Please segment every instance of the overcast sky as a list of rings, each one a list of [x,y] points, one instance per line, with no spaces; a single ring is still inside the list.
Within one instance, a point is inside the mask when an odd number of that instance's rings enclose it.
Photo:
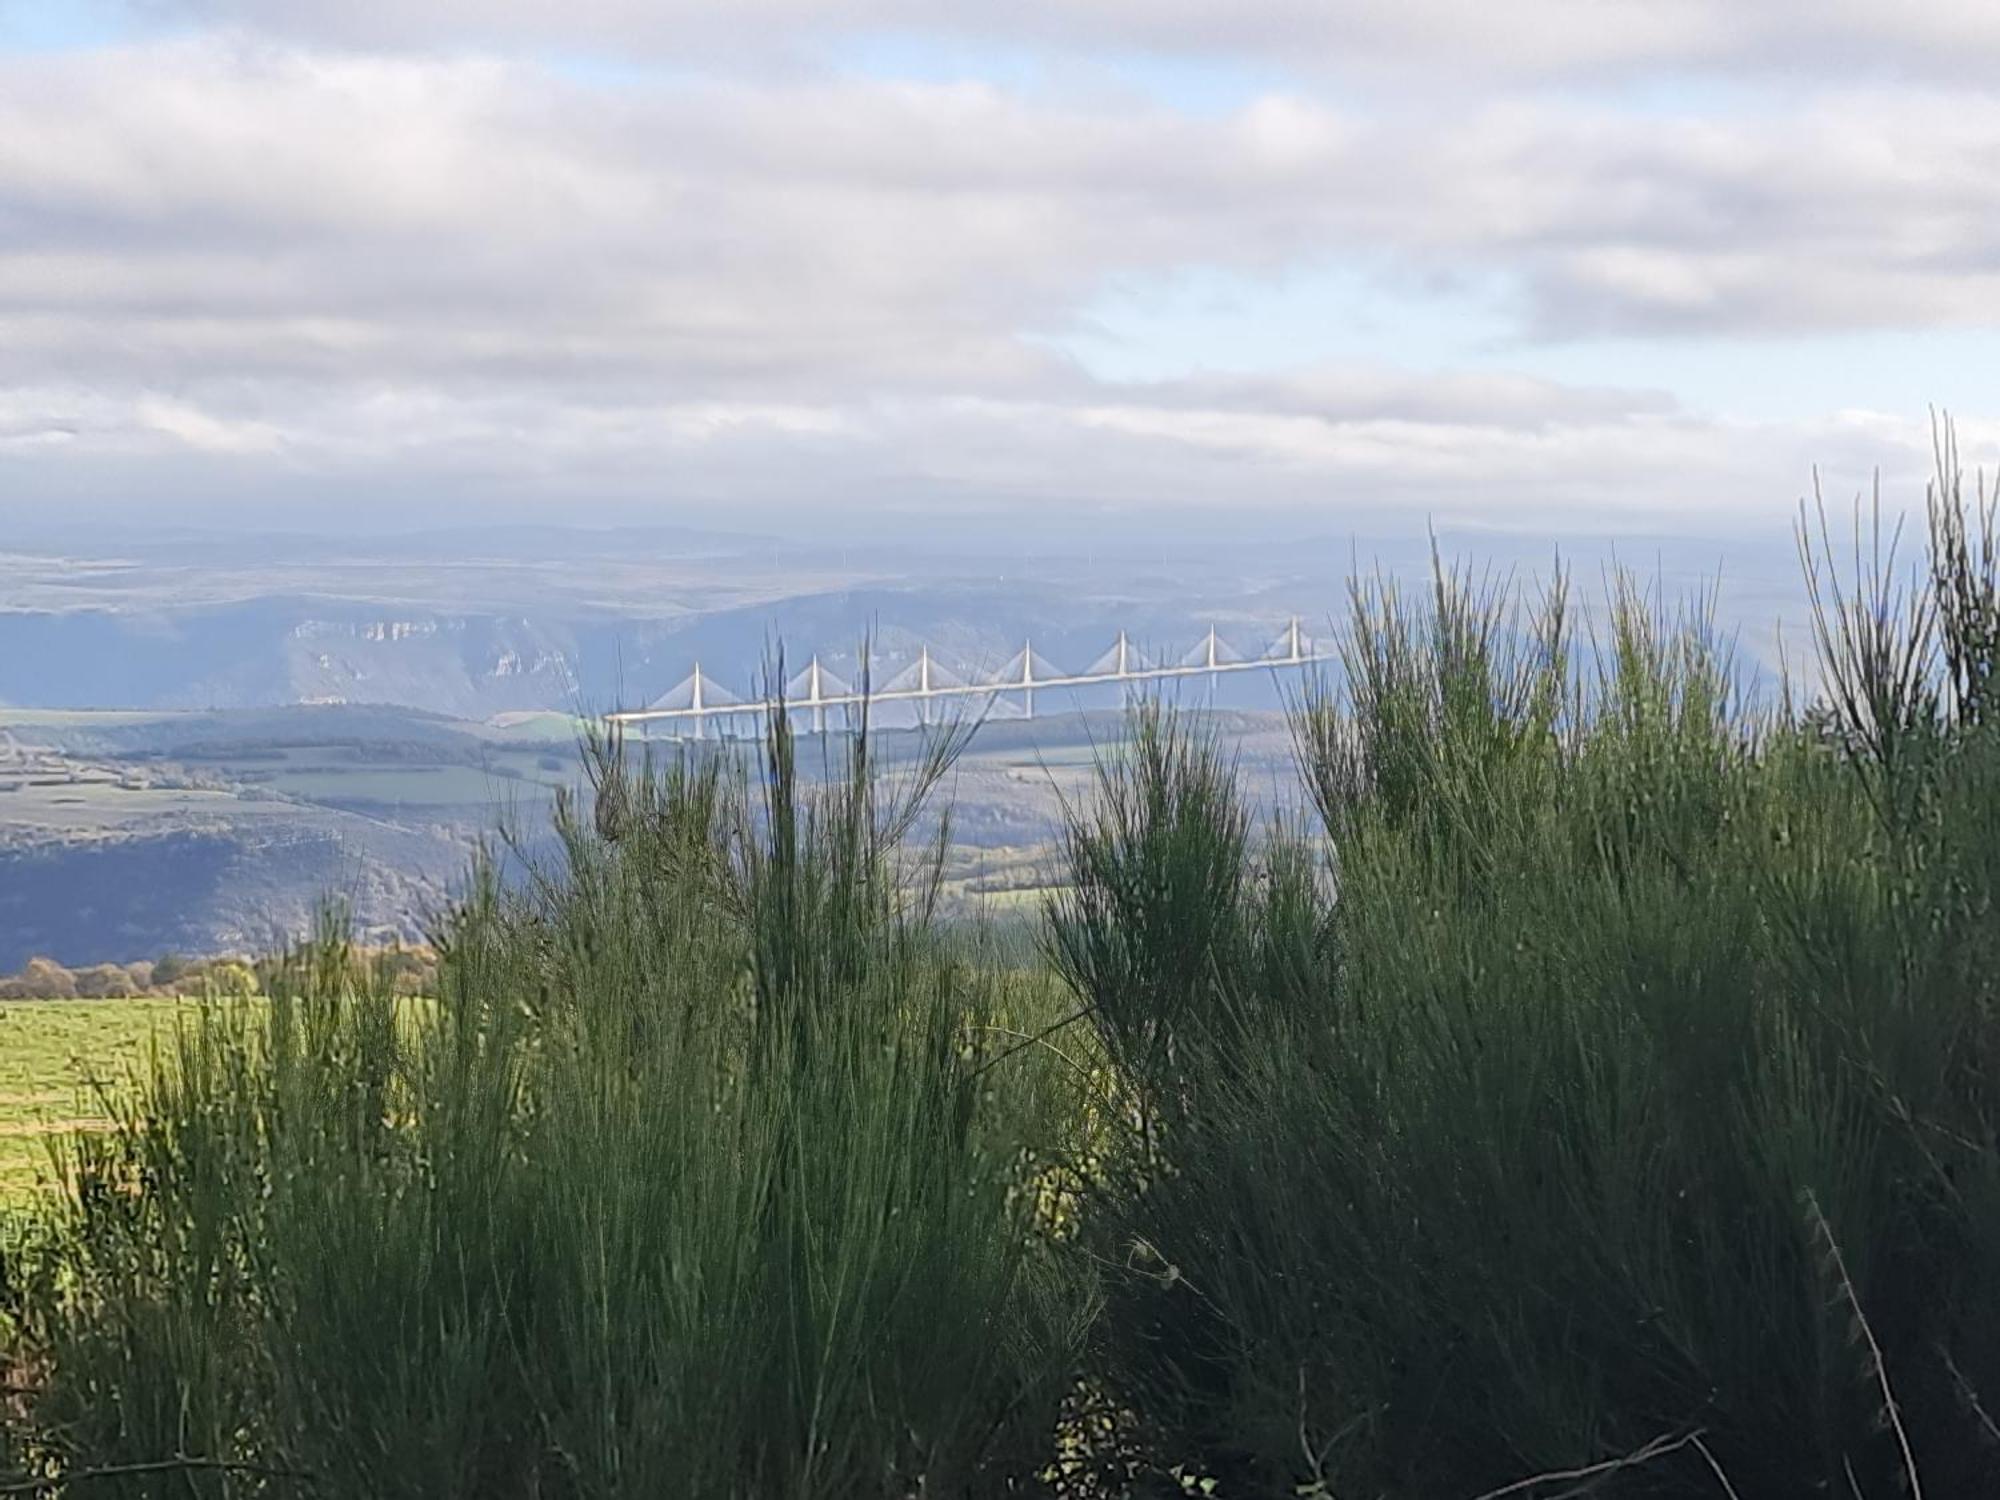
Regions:
[[[1877,466],[1900,496],[1929,468],[1931,404],[1956,412],[1968,461],[1999,456],[2000,8],[1985,0],[1369,0],[728,0],[0,0],[0,518],[61,504],[108,518],[240,515],[268,524],[534,516],[844,530],[979,524],[1038,536],[1077,524],[1317,532],[1353,523],[1781,536],[1818,463],[1842,504]]]

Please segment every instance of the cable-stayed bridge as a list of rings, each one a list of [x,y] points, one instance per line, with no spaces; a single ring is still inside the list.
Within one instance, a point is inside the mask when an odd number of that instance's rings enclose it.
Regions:
[[[915,660],[880,684],[861,688],[824,666],[816,655],[782,686],[786,707],[817,732],[853,725],[860,705],[910,704],[916,708],[920,721],[928,721],[934,704],[967,699],[1018,701],[1024,717],[1033,718],[1037,692],[1193,678],[1216,678],[1226,674],[1301,668],[1332,659],[1332,652],[1305,634],[1295,616],[1284,631],[1258,654],[1246,655],[1222,639],[1213,627],[1190,649],[1172,660],[1156,660],[1140,649],[1122,629],[1108,649],[1080,673],[1063,671],[1036,651],[1031,640],[1003,664],[987,673],[955,671],[922,645]],[[689,676],[645,708],[609,714],[613,722],[700,738],[711,724],[722,733],[761,732],[778,695],[746,698],[731,693],[696,663]]]

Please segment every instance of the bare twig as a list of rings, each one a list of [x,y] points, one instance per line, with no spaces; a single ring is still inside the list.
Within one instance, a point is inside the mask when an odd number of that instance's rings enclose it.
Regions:
[[[1483,1493],[1474,1500],[1500,1500],[1504,1497],[1526,1493],[1546,1484],[1594,1479],[1610,1473],[1644,1464],[1698,1442],[1702,1434],[1700,1428],[1677,1437],[1662,1434],[1632,1452],[1622,1456],[1571,1469],[1550,1471],[1525,1478]]]
[[[1977,1392],[1955,1361],[1948,1348],[1940,1341],[1938,1350],[1947,1371],[1953,1379],[1958,1395],[1967,1408],[1977,1419],[1982,1431],[1989,1442],[2000,1444],[2000,1428],[1981,1402]]]
[[[1327,1457],[1338,1444],[1373,1415],[1372,1411],[1364,1410],[1356,1414],[1338,1428],[1321,1444],[1316,1447],[1309,1436],[1307,1414],[1307,1373],[1303,1364],[1298,1367],[1298,1440],[1307,1466],[1308,1482],[1296,1492],[1302,1496],[1330,1497],[1331,1493],[1325,1467]]]
[[[1089,1016],[1095,1009],[1095,1004],[1086,1004],[1072,1013],[1032,1034],[1024,1035],[1022,1040],[983,1062],[968,1075],[968,1080],[975,1079],[985,1072],[1028,1048],[1045,1042],[1047,1038]]]
[[[1829,1263],[1854,1317],[1856,1328],[1867,1345],[1873,1374],[1879,1387],[1884,1405],[1884,1413],[1897,1439],[1913,1500],[1922,1500],[1922,1490],[1911,1446],[1900,1416],[1900,1410],[1889,1383],[1881,1350],[1863,1310],[1839,1246],[1812,1190],[1807,1188],[1804,1197],[1808,1212],[1827,1249]]]
[[[1700,1454],[1730,1500],[1742,1500],[1732,1483],[1702,1438],[1701,1434],[1697,1433],[1692,1436],[1692,1445]]]
[[[1070,1055],[1047,1040],[1048,1032],[1026,1033],[1014,1028],[996,1025],[980,1025],[972,1029],[991,1032],[1022,1040],[1027,1046],[1041,1045],[1069,1066],[1088,1085],[1095,1089],[1099,1083],[1084,1066]],[[1079,1017],[1071,1017],[1072,1022]]]

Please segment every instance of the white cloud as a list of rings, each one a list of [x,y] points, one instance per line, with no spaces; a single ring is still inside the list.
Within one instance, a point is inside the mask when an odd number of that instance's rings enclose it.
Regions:
[[[1404,504],[1516,516],[1739,518],[1755,501],[1782,515],[1815,459],[1916,464],[1928,441],[1915,412],[1758,428],[1658,390],[1641,368],[1616,388],[1355,362],[1138,383],[1094,379],[1055,348],[1108,288],[1204,266],[1255,279],[1339,261],[1373,267],[1387,296],[1469,280],[1501,287],[1516,340],[1982,326],[2000,299],[2000,100],[1931,83],[1797,84],[1746,111],[1639,111],[1538,91],[1415,94],[1392,107],[1291,85],[1220,113],[1067,94],[751,68],[602,89],[493,55],[349,52],[236,35],[0,62],[0,445],[21,482],[178,484],[281,493],[299,484],[640,501],[685,495],[755,507],[924,503],[1279,508]],[[1334,12],[1351,41],[1409,61],[1490,47],[1504,64],[1755,59],[1765,23],[1697,3],[1523,10],[1503,36],[1435,5],[1362,12],[1283,4],[1137,7],[1100,0],[1069,14],[1029,5],[1021,33],[1275,49],[1319,45]],[[378,41],[420,40],[412,15],[453,45],[498,31],[672,39],[702,23],[695,7],[256,7],[258,24]],[[1825,24],[1854,44],[1891,24],[1839,5]],[[1913,57],[1942,45],[1911,23],[1892,42]],[[803,14],[762,0],[768,28]],[[859,19],[916,20],[883,4]]]
[[[184,402],[149,393],[138,400],[133,413],[139,427],[166,436],[197,452],[216,454],[256,454],[274,452],[280,445],[280,432],[268,423],[224,419]]]
[[[525,66],[343,56],[207,43],[0,66],[0,307],[7,360],[293,367],[302,372],[558,371],[770,386],[801,378],[988,386],[1050,379],[1049,361],[1021,336],[1072,316],[1109,279],[1204,264],[1260,273],[1357,254],[1413,272],[1511,278],[1528,332],[1781,329],[1983,322],[2000,263],[2000,102],[1985,94],[1827,94],[1783,115],[1665,120],[1564,104],[1503,102],[1465,113],[1355,116],[1300,97],[1270,96],[1224,118],[1034,102],[981,85],[699,82],[636,98],[569,87]]]
[[[1113,515],[1168,529],[1236,522],[1286,535],[1307,531],[1478,524],[1585,533],[1670,532],[1781,542],[1814,463],[1826,467],[1830,497],[1840,504],[1880,465],[1894,495],[1911,496],[1929,464],[1928,430],[1905,416],[1853,411],[1810,424],[1747,424],[1691,416],[1654,395],[1533,386],[1507,391],[1487,381],[1338,369],[1286,381],[1217,379],[1163,383],[1081,399],[854,394],[813,403],[582,403],[560,388],[382,389],[364,395],[312,386],[238,388],[236,404],[196,408],[144,396],[123,412],[55,390],[18,414],[18,431],[80,430],[65,448],[1,445],[17,494],[100,495],[136,484],[141,498],[336,506],[335,515],[563,511],[581,503],[593,517],[663,513],[728,528],[769,527],[821,538],[843,534],[857,516],[919,540],[933,521],[1005,513],[1039,539]],[[1969,460],[2000,453],[2000,427],[1972,425],[1964,435]]]

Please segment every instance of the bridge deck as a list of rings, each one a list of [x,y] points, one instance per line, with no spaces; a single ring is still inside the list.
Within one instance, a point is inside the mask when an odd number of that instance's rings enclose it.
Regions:
[[[787,696],[786,707],[806,712],[890,703],[995,696],[1044,690],[1131,683],[1302,667],[1333,660],[1334,653],[1304,648],[1294,625],[1291,637],[1293,649],[1285,655],[1233,660],[1218,659],[1213,631],[1208,639],[1209,659],[1201,662],[1127,668],[1123,670],[1037,676],[1026,670],[1021,677],[937,685]],[[775,697],[752,700],[703,701],[702,678],[698,666],[693,677],[693,701],[683,706],[620,711],[607,715],[611,721],[623,724],[705,719],[763,712],[776,705]],[[817,684],[817,673],[808,680]]]

